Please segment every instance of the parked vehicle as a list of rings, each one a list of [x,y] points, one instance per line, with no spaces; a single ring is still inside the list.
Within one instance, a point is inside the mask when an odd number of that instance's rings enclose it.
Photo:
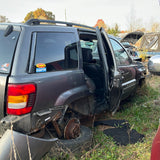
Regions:
[[[153,56],[149,59],[148,64],[148,71],[153,74],[158,75],[160,75],[160,55],[156,55],[154,56]]]
[[[0,132],[4,144],[4,139],[8,142],[10,137],[6,138],[9,134],[4,138],[3,134],[6,134],[6,130],[12,128],[16,137],[22,137],[21,142],[26,137],[20,134],[28,135],[29,142],[35,140],[35,142],[30,144],[32,149],[37,140],[45,142],[45,128],[51,132],[53,137],[66,140],[73,144],[77,141],[70,141],[73,139],[77,140],[81,136],[87,137],[89,132],[82,132],[85,127],[81,127],[80,122],[81,116],[92,116],[101,112],[107,110],[113,113],[118,109],[120,101],[132,95],[136,88],[141,85],[145,78],[144,66],[139,62],[134,62],[130,57],[124,47],[112,37],[108,37],[103,28],[99,29],[72,23],[56,21],[32,19],[24,24],[0,24],[0,77]],[[0,145],[1,154],[3,151],[3,157],[8,156],[10,149],[5,149],[4,145]],[[22,159],[27,159],[28,154],[21,154]],[[39,150],[37,148],[32,155],[36,155]],[[25,150],[26,147],[20,146],[21,150]]]
[[[130,60],[131,58],[132,63],[128,63],[128,66],[127,67],[133,68],[132,64],[133,65],[135,65],[136,69],[137,71],[138,69],[138,73],[139,71],[141,76],[140,77],[141,80],[139,81],[140,86],[142,85],[145,79],[146,71],[146,70],[142,62],[141,63],[141,58],[137,57],[134,56],[130,54],[130,51],[129,53],[127,48],[126,50],[126,47],[115,38],[114,37],[109,35],[109,38],[113,48],[116,59],[118,65],[118,69],[121,70],[124,66],[124,60],[122,63],[121,60],[122,56],[124,58],[129,57]],[[117,48],[118,48],[122,51],[124,51],[120,53],[120,57],[117,57]],[[126,61],[125,63],[127,63]]]
[[[151,158],[149,159],[154,160],[159,160],[160,158],[160,151],[159,153],[160,145],[160,125],[157,130],[157,132],[153,140],[151,152]]]
[[[144,33],[140,31],[133,31],[135,32],[131,32],[124,36],[120,41],[127,50],[133,59],[138,59],[136,60],[142,61],[142,59],[140,57],[137,47],[135,45],[138,40],[144,35]]]
[[[122,43],[126,43],[124,42],[129,43],[133,45],[137,43],[136,42],[144,35],[144,32],[138,31],[133,31],[135,32],[131,32],[127,34],[120,40],[121,42]]]
[[[154,32],[150,33],[145,33],[143,37],[142,38],[140,45],[140,49],[145,51],[146,52],[146,56],[149,58],[156,55],[160,55],[160,33],[158,32]]]
[[[145,33],[140,31],[134,31],[136,32],[131,32],[129,33],[121,39],[121,43],[123,43],[125,47],[129,48],[130,50],[137,51],[136,48],[132,49],[132,45],[136,44],[137,41],[141,38],[138,48],[138,51],[144,51],[146,55],[146,58],[149,58],[156,55],[160,55],[160,33],[158,32]],[[130,46],[127,44],[125,43],[129,43],[130,45]],[[132,52],[131,53],[132,55]],[[134,52],[133,53],[134,55]]]

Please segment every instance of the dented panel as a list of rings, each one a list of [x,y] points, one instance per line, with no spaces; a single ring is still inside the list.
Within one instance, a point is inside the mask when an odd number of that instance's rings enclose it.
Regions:
[[[25,160],[29,159],[38,160],[47,153],[50,149],[55,143],[58,139],[56,138],[49,139],[45,139],[37,138],[25,135],[15,131],[9,130],[7,130],[4,134],[2,138],[0,140],[0,159],[3,160],[11,160],[9,159],[18,160]]]

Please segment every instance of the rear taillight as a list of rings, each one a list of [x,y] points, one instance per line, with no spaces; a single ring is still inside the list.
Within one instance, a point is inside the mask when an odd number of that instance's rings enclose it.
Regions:
[[[36,88],[35,84],[9,84],[8,87],[7,104],[7,114],[18,115],[26,114],[27,113],[31,112],[32,109],[35,101],[36,92]]]

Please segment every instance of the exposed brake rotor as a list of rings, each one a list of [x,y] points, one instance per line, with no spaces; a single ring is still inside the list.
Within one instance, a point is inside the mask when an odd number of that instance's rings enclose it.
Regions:
[[[80,123],[79,119],[75,118],[73,118],[69,120],[64,130],[64,138],[67,139],[74,139],[78,137],[79,137],[80,133]]]

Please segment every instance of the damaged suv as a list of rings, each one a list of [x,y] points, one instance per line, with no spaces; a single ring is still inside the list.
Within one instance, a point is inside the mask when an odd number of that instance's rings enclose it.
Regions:
[[[32,19],[24,24],[0,24],[0,113],[0,133],[2,137],[6,130],[12,127],[14,131],[36,137],[43,137],[45,133],[45,127],[52,128],[54,136],[63,139],[75,139],[80,136],[83,128],[80,124],[81,116],[92,116],[106,110],[114,113],[119,107],[120,101],[130,96],[136,89],[144,81],[145,77],[144,66],[139,62],[134,62],[130,57],[124,47],[112,37],[107,35],[103,29],[89,27],[72,23],[56,21]]]

